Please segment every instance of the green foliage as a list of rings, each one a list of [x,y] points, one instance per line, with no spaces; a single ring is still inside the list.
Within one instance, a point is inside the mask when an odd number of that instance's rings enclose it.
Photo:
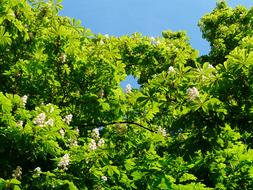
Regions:
[[[57,15],[62,1],[0,0],[0,143],[0,189],[150,189],[232,189],[253,189],[253,153],[252,134],[253,110],[252,97],[253,69],[252,9],[248,10],[243,7],[229,8],[225,2],[219,2],[213,12],[204,16],[199,24],[205,38],[211,43],[210,55],[198,57],[198,52],[191,47],[185,32],[164,31],[161,37],[156,38],[143,36],[137,33],[130,36],[115,37],[93,33],[82,27],[80,21]],[[138,78],[140,89],[132,89],[129,85],[124,91],[119,84],[130,74]]]

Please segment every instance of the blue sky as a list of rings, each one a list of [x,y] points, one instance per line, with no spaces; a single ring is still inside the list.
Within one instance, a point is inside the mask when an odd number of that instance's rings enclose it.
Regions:
[[[209,44],[203,39],[197,24],[200,18],[205,14],[211,11],[215,7],[216,1],[214,0],[134,0],[63,0],[63,10],[59,13],[62,15],[72,17],[81,20],[84,27],[89,28],[95,33],[110,34],[108,35],[118,36],[130,34],[137,32],[141,33],[144,35],[155,37],[161,35],[161,32],[168,29],[175,31],[180,30],[186,30],[190,39],[190,43],[195,49],[199,50],[200,54],[207,54],[209,50]],[[253,0],[228,0],[229,5],[233,7],[240,4],[249,7],[253,6]]]

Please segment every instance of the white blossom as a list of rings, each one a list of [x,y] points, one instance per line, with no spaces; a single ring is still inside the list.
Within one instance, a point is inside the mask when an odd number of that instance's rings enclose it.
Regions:
[[[214,69],[213,65],[209,64],[208,65],[209,70],[210,69]]]
[[[91,137],[95,139],[99,139],[100,135],[99,132],[99,128],[96,128],[92,130]]]
[[[49,112],[52,113],[54,111],[54,107],[53,106],[51,107]]]
[[[40,167],[37,167],[33,170],[37,173],[40,173],[41,172],[41,168]]]
[[[68,168],[67,167],[70,163],[70,158],[69,154],[65,154],[61,159],[62,160],[58,163],[58,167],[64,168],[63,169],[63,170],[67,170]]]
[[[45,122],[45,125],[53,126],[54,124],[54,120],[53,119],[49,119],[49,120]]]
[[[158,131],[158,133],[165,137],[166,135],[167,137],[167,134],[166,129],[163,128],[159,126]]]
[[[99,140],[97,144],[99,147],[103,146],[105,142],[103,138],[99,139]]]
[[[27,102],[28,97],[29,96],[25,95],[21,97],[21,100],[24,107],[25,107]]]
[[[64,116],[66,117],[62,120],[68,124],[70,124],[71,120],[72,121],[73,116],[74,115],[70,114],[66,116]]]
[[[191,87],[193,88],[188,88],[187,91],[188,97],[189,95],[189,100],[193,100],[197,98],[198,96],[199,98],[199,93],[196,87]]]
[[[71,147],[75,146],[78,146],[78,144],[77,140],[75,140],[71,138],[68,139],[69,145],[66,145]]]
[[[208,35],[210,35],[211,34],[211,30],[209,29],[204,32]]]
[[[78,128],[76,128],[75,130],[79,135],[80,132]]]
[[[59,132],[61,135],[63,139],[65,134],[65,133],[64,129],[60,129]]]
[[[175,70],[173,66],[170,66],[168,70],[168,74],[176,72],[175,71]]]
[[[150,37],[150,40],[152,45],[156,45],[156,39],[154,37]]]
[[[22,172],[22,168],[20,166],[16,166],[18,167],[14,170],[13,171],[12,177],[17,179],[21,179]]]
[[[66,61],[66,54],[62,53],[61,52],[60,59],[61,63],[65,63]]]
[[[72,140],[70,144],[70,146],[78,146],[78,144],[77,140]]]
[[[156,40],[154,37],[150,37],[151,44],[154,45],[158,45],[162,42],[160,40]]]
[[[108,39],[110,37],[108,36],[110,35],[106,34],[103,36]]]
[[[40,167],[36,167],[34,170],[35,174],[35,176],[40,176],[41,172],[42,172]]]
[[[43,112],[39,114],[36,118],[33,123],[40,126],[43,126],[44,123],[46,118],[46,114]]]
[[[16,123],[17,125],[22,127],[24,122],[21,120],[20,120]]]
[[[104,96],[104,90],[101,88],[98,93],[98,96],[101,98],[105,97]]]
[[[108,180],[107,176],[103,176],[100,178],[104,181],[107,181]]]
[[[89,149],[92,150],[96,150],[97,149],[97,145],[95,140],[93,139],[92,139],[89,145]]]
[[[127,84],[126,87],[125,91],[127,92],[125,93],[131,93],[132,89],[131,84]]]
[[[101,44],[99,45],[104,45],[104,41],[102,40],[101,39],[99,43]]]
[[[49,114],[50,112],[51,114],[54,110],[54,108],[52,104],[50,103],[49,103],[45,106],[50,106]]]

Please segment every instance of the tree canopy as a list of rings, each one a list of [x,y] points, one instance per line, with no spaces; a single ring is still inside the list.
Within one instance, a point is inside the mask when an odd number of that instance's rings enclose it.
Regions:
[[[252,189],[253,181],[253,88],[253,8],[247,9],[241,6],[230,8],[224,1],[218,2],[215,9],[201,18],[199,25],[205,39],[210,42],[211,48],[209,55],[199,56],[198,51],[192,48],[186,33],[182,31],[174,32],[169,30],[162,32],[162,36],[156,38],[144,36],[138,33],[120,37],[95,34],[81,25],[80,21],[59,15],[58,11],[62,8],[61,1],[27,0],[0,0],[0,157],[0,189],[109,189],[166,189],[187,190],[216,189],[223,190]],[[124,89],[119,85],[129,74],[138,78],[140,89],[133,89],[130,84]]]

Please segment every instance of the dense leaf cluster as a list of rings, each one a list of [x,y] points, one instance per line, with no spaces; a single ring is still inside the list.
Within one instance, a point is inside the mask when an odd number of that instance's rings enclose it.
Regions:
[[[58,11],[62,8],[60,1],[24,0],[0,0],[0,143],[0,189],[158,189],[221,189],[253,189],[253,146],[252,142],[253,108],[253,64],[252,9],[248,10],[243,7],[230,8],[222,0],[213,11],[202,18],[199,23],[204,36],[211,44],[210,55],[199,57],[198,52],[191,47],[185,32],[164,31],[161,37],[156,38],[143,36],[137,33],[130,36],[116,37],[92,33],[81,26],[79,21],[58,15]],[[132,75],[138,78],[140,89],[132,89],[129,85],[123,90],[120,85],[127,75]]]

